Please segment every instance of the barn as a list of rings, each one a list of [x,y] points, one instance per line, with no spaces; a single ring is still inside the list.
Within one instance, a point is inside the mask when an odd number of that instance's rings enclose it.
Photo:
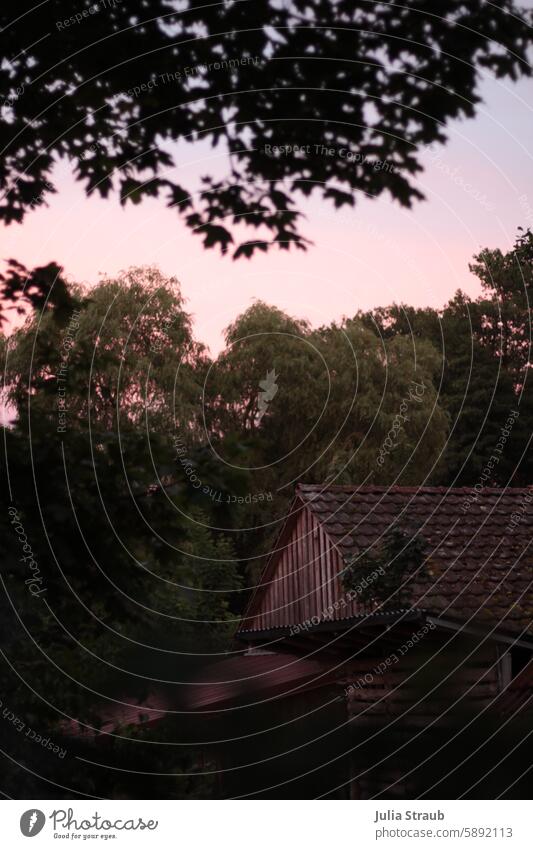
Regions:
[[[533,626],[532,569],[533,488],[468,488],[299,485],[263,572],[235,635],[242,651],[206,670],[191,694],[190,706],[210,723],[212,745],[207,747],[221,777],[221,795],[269,798],[411,798],[422,793],[429,798],[457,798],[461,782],[487,797],[506,785],[508,775],[518,776],[513,759],[522,757],[533,694]],[[531,793],[525,774],[507,793]],[[416,542],[419,557],[408,563]],[[392,530],[397,548],[390,548]]]

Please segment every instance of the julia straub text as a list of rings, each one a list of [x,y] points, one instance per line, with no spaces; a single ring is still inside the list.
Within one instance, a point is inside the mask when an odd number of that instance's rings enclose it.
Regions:
[[[436,811],[420,811],[408,810],[401,812],[390,808],[385,811],[376,810],[374,823],[385,821],[440,821],[444,820],[444,814],[440,809]]]

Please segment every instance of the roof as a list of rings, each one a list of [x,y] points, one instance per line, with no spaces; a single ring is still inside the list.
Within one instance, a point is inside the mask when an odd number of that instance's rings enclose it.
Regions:
[[[349,675],[351,680],[364,676],[369,670],[368,660],[364,658],[351,659],[349,666],[339,668],[331,664],[293,654],[253,653],[233,657],[211,665],[204,670],[201,681],[197,681],[188,691],[187,706],[189,710],[210,714],[238,707],[245,707],[295,695],[325,686],[342,683],[344,675]],[[489,707],[497,711],[498,715],[512,716],[524,713],[530,714],[533,709],[533,663],[529,663],[510,683],[501,693],[489,700]]]
[[[203,671],[201,681],[197,681],[189,692],[188,705],[191,710],[218,710],[242,702],[247,704],[295,694],[330,683],[336,677],[329,667],[317,661],[290,654],[254,653],[237,656],[214,664]]]
[[[533,595],[531,590],[533,575],[533,488],[469,488],[299,485],[295,493],[317,520],[344,559],[360,554],[380,541],[393,524],[421,534],[427,545],[431,579],[412,586],[412,605],[460,620],[483,620],[504,631],[533,633]]]

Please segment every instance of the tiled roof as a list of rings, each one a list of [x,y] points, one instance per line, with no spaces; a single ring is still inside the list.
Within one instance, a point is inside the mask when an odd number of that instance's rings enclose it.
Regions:
[[[299,485],[296,493],[307,505],[345,559],[360,554],[378,543],[392,525],[420,533],[427,545],[430,577],[412,586],[412,605],[463,622],[468,619],[480,620],[514,634],[523,631],[533,632],[533,488],[516,488],[498,489],[478,487],[479,493],[470,488]]]

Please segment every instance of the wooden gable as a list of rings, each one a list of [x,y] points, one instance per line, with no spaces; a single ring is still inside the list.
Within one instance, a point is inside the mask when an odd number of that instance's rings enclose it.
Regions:
[[[349,595],[343,587],[339,575],[345,564],[340,553],[308,506],[298,497],[293,504],[275,547],[239,628],[239,633],[250,631],[268,631],[272,629],[305,627],[322,621],[343,619],[361,612],[359,606],[349,599]]]

